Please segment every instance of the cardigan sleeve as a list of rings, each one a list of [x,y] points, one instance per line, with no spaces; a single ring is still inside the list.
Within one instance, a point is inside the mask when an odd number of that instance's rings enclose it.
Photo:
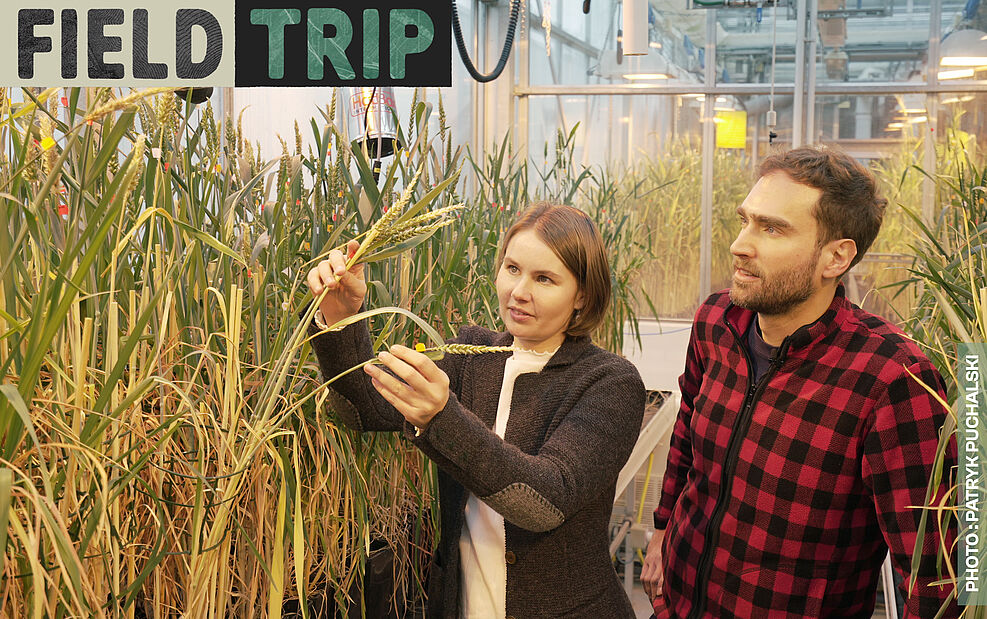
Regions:
[[[898,377],[888,383],[876,405],[873,423],[864,440],[865,455],[862,464],[863,481],[872,494],[881,531],[891,552],[892,561],[904,578],[901,591],[906,601],[906,617],[957,617],[959,612],[955,600],[949,601],[944,614],[936,615],[949,597],[952,587],[931,584],[939,580],[937,552],[940,544],[940,532],[935,512],[927,512],[920,562],[916,573],[911,574],[911,563],[923,511],[915,506],[926,505],[927,486],[932,478],[939,437],[947,411],[919,382],[901,370]],[[910,365],[907,370],[945,399],[940,376],[928,360]],[[953,444],[946,447],[943,465],[943,478],[929,500],[936,505],[949,493],[947,479],[956,462]],[[956,537],[955,524],[942,533],[950,548]],[[954,522],[948,516],[943,522]],[[945,576],[947,567],[941,566]]]
[[[361,369],[349,373],[333,381],[328,388],[337,395],[331,395],[329,401],[340,419],[347,427],[360,431],[399,431],[409,426],[402,415],[373,388],[370,378]],[[313,336],[312,343],[324,379],[329,380],[374,356],[367,322],[362,320],[339,331],[321,331],[314,323],[309,326],[309,334]],[[455,366],[458,362],[457,355],[447,355],[436,363],[450,378],[450,393],[454,393],[457,387]]]
[[[694,407],[694,401],[699,392],[702,381],[703,369],[696,331],[701,322],[697,319],[691,333],[687,353],[685,370],[678,380],[681,396],[681,403],[673,429],[659,503],[654,513],[654,524],[656,529],[664,530],[672,514],[673,508],[681,493],[693,464],[691,436],[691,420]]]
[[[498,436],[452,395],[446,406],[414,442],[447,473],[516,526],[534,532],[550,531],[613,486],[639,435],[645,404],[645,389],[636,369],[628,361],[615,357],[566,383],[570,393],[579,394],[565,415],[536,453],[528,453]]]

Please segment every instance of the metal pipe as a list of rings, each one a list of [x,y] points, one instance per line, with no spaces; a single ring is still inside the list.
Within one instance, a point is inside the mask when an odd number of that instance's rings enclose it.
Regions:
[[[796,43],[795,47],[796,57],[794,69],[795,73],[794,96],[791,130],[791,148],[801,147],[803,140],[804,122],[803,113],[805,98],[805,56],[807,9],[807,0],[798,0],[796,31]]]
[[[936,138],[939,134],[938,127],[938,110],[939,106],[938,95],[933,93],[931,89],[939,86],[938,71],[940,59],[940,39],[942,0],[932,0],[930,6],[929,43],[927,59],[927,85],[930,89],[926,97],[926,107],[928,127],[929,132],[924,141],[924,168],[928,175],[935,175],[937,171],[935,145]],[[933,220],[935,207],[935,184],[929,176],[924,176],[922,186],[922,215],[923,221],[930,225]]]
[[[702,303],[712,292],[711,277],[712,251],[712,231],[714,156],[715,148],[714,97],[706,96],[703,103],[703,135],[701,151],[702,163],[700,263],[700,286],[698,303]],[[705,58],[705,85],[709,88],[715,87],[716,75],[716,9],[707,10],[706,27]]]
[[[528,147],[529,139],[529,120],[530,102],[529,97],[523,94],[525,90],[530,88],[530,65],[529,36],[526,32],[525,35],[518,37],[517,43],[518,47],[517,52],[514,56],[514,67],[518,77],[515,95],[519,97],[517,103],[517,121],[518,131],[516,153],[520,153],[524,158],[526,167],[529,153]],[[510,113],[515,112],[512,104]]]
[[[481,128],[485,126],[482,120],[485,106],[481,104],[482,93],[479,82],[472,80],[471,82],[473,115],[472,116],[472,132],[473,138],[472,142],[476,147],[478,152],[482,152],[484,143],[485,143],[481,134]],[[479,0],[473,0],[473,56],[476,60],[478,67],[485,67],[484,58],[480,52],[479,33],[480,26],[479,21]],[[489,36],[484,38],[489,40]]]
[[[575,85],[517,85],[512,93],[519,97],[569,95],[674,95],[695,94],[718,95],[767,95],[771,92],[769,83],[735,84],[718,84],[711,87],[699,83],[687,84],[597,84]],[[816,96],[841,95],[866,95],[928,93],[964,93],[987,92],[987,81],[975,82],[951,80],[930,86],[924,83],[908,82],[834,82],[819,84],[816,88]],[[775,94],[793,95],[795,90],[792,83],[775,85]]]
[[[610,544],[610,555],[615,556],[617,551],[630,529],[632,522],[628,517],[623,522],[620,528]]]
[[[816,62],[818,24],[817,20],[818,10],[818,0],[806,0],[809,4],[809,16],[807,22],[808,54],[807,52],[808,74],[806,89],[806,121],[805,140],[811,145],[816,142],[815,129],[815,117],[817,60]]]

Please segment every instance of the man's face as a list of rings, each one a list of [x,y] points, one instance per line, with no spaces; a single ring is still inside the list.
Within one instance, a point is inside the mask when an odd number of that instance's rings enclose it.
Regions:
[[[760,178],[737,211],[741,222],[741,230],[731,247],[734,268],[730,296],[733,303],[764,315],[781,315],[789,312],[808,299],[822,286],[821,249],[817,242],[818,225],[811,211],[821,196],[821,191],[795,182],[784,172],[772,172]]]

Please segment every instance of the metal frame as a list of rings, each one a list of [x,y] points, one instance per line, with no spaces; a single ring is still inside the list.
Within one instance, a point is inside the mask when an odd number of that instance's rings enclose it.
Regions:
[[[919,94],[927,94],[928,126],[931,131],[937,131],[938,95],[949,93],[987,93],[987,82],[959,81],[939,82],[936,71],[927,71],[926,83],[874,82],[831,82],[817,83],[815,70],[817,50],[817,19],[830,14],[818,11],[818,0],[795,0],[795,8],[788,2],[778,3],[795,12],[798,20],[795,52],[797,64],[806,68],[797,73],[795,83],[775,84],[773,91],[775,95],[793,95],[792,146],[815,140],[815,100],[820,96]],[[703,118],[712,117],[712,99],[718,95],[763,95],[772,93],[771,83],[741,84],[717,84],[715,80],[716,52],[715,40],[716,8],[707,7],[706,66],[703,83],[639,84],[531,85],[530,80],[530,50],[527,36],[521,36],[515,56],[516,78],[512,92],[512,104],[516,104],[518,133],[516,144],[519,152],[527,153],[529,137],[529,98],[538,96],[583,95],[670,95],[704,94]],[[700,296],[705,297],[710,291],[711,265],[711,226],[713,131],[712,123],[704,123],[702,155],[702,229],[700,264]],[[931,0],[928,50],[929,66],[938,66],[940,29],[943,0]],[[928,220],[933,210],[934,188],[930,179],[923,181],[923,216]],[[932,140],[925,140],[924,168],[934,174],[936,169],[935,146]]]

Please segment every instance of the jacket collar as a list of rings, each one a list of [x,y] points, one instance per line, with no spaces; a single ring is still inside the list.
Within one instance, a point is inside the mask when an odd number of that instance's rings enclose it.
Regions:
[[[558,350],[551,358],[548,362],[545,367],[552,367],[570,365],[579,359],[592,345],[592,341],[590,337],[585,335],[581,336],[577,336],[567,335],[565,340]],[[513,337],[510,333],[505,331],[498,334],[494,339],[493,345],[498,346],[510,346],[513,342]]]
[[[799,328],[782,342],[781,351],[787,351],[804,348],[820,340],[833,331],[841,328],[851,310],[851,305],[846,297],[844,284],[838,283],[833,299],[827,310],[815,321]],[[724,315],[724,319],[733,326],[738,334],[743,335],[756,317],[756,312],[734,305],[732,301],[727,305]]]

